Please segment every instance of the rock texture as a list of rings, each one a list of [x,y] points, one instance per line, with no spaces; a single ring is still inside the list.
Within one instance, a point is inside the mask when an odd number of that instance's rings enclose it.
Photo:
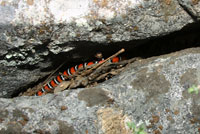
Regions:
[[[56,94],[50,94],[40,97],[19,97],[11,99],[0,98],[0,133],[60,133],[72,133],[76,134],[85,133],[95,134],[98,133],[113,134],[130,133],[130,129],[126,126],[126,122],[134,122],[139,125],[142,121],[146,125],[148,133],[176,134],[180,133],[189,134],[199,133],[200,125],[200,99],[199,94],[188,94],[187,89],[193,84],[198,85],[200,81],[199,77],[200,57],[200,48],[193,48],[158,57],[153,57],[148,59],[137,61],[130,65],[119,75],[107,81],[96,87],[66,91]]]
[[[0,71],[0,78],[5,80],[0,80],[0,97],[10,97],[21,88],[26,86],[32,82],[34,82],[46,74],[41,72],[42,69],[52,66],[52,59],[56,54],[67,53],[65,60],[69,60],[77,58],[77,57],[82,58],[81,52],[85,50],[91,50],[90,46],[94,46],[98,43],[108,43],[143,39],[165,35],[178,30],[189,24],[197,21],[199,16],[199,0],[187,1],[165,0],[157,1],[151,0],[147,1],[137,0],[129,0],[125,1],[117,0],[64,0],[8,0],[0,0]],[[67,54],[76,48],[82,46],[85,44],[84,48],[75,53]],[[34,77],[26,75],[29,74]],[[138,44],[133,44],[134,46]]]

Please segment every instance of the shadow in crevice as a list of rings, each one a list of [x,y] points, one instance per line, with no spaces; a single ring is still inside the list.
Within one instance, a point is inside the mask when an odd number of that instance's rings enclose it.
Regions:
[[[64,61],[68,62],[66,66],[70,66],[87,61],[90,61],[95,59],[95,55],[97,52],[101,52],[105,58],[110,56],[118,51],[122,48],[125,48],[126,51],[121,55],[128,58],[138,57],[145,58],[146,58],[170,53],[188,48],[196,47],[200,46],[200,23],[194,23],[196,24],[192,24],[188,25],[181,30],[161,37],[154,37],[147,39],[141,40],[125,41],[116,43],[102,44],[91,42],[86,41],[72,42],[64,44],[61,45],[64,46],[69,46],[77,48],[67,53],[61,53],[57,55],[52,55],[50,56],[53,64],[53,66],[57,66],[64,62]]]
[[[106,58],[112,55],[118,51],[122,48],[123,48],[127,51],[120,55],[129,58],[137,57],[146,58],[162,55],[174,52],[188,48],[196,47],[200,47],[200,23],[195,23],[197,24],[192,24],[187,26],[181,30],[161,37],[154,37],[148,39],[142,40],[125,41],[116,43],[102,44],[91,42],[86,41],[72,42],[67,43],[58,45],[61,47],[75,47],[76,49],[70,51],[66,53],[66,52],[61,53],[57,55],[52,54],[51,52],[46,58],[45,56],[45,60],[50,61],[51,61],[52,65],[46,68],[41,70],[43,72],[49,72],[56,69],[57,67],[63,63],[65,63],[62,68],[59,69],[58,72],[62,72],[67,69],[67,68],[84,62],[91,61],[95,60],[95,55],[97,52],[101,52],[105,58]],[[37,82],[26,87],[26,90],[28,87],[32,87],[42,81],[45,78],[41,79]],[[19,94],[19,91],[12,96],[15,97]],[[24,91],[22,88],[20,91]]]

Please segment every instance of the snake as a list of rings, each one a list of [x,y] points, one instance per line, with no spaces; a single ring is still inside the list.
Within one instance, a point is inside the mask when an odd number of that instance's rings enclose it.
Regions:
[[[66,69],[64,72],[58,75],[54,78],[48,83],[43,86],[35,95],[36,96],[41,96],[45,94],[46,93],[51,92],[63,81],[65,81],[69,79],[69,76],[72,76],[78,69],[83,68],[83,69],[93,65],[95,64],[102,63],[104,60],[104,58],[101,58],[101,59],[97,61],[93,61],[82,63]],[[120,61],[121,59],[121,57],[116,57],[109,59],[108,63],[109,62],[112,63],[116,63]]]

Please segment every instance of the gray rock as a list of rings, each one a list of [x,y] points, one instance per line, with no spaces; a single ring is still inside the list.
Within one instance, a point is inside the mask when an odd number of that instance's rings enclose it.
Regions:
[[[15,0],[5,1],[1,0],[0,5],[0,78],[8,81],[1,81],[0,97],[9,97],[22,87],[26,87],[30,82],[34,82],[39,78],[30,78],[24,74],[32,74],[43,77],[46,73],[41,73],[41,69],[46,69],[47,65],[51,65],[52,58],[52,54],[67,53],[66,60],[72,59],[75,57],[83,58],[86,54],[80,55],[81,51],[91,49],[88,44],[94,45],[98,43],[105,43],[126,41],[143,39],[165,35],[174,31],[178,31],[186,25],[195,22],[194,17],[199,18],[199,1],[193,1],[194,5],[190,2],[189,7],[186,12],[182,7],[187,5],[188,1],[176,1],[172,0],[158,1],[141,1],[131,0],[122,2],[121,0],[110,1],[106,0],[98,1],[96,0],[92,1],[70,0],[72,1],[60,0],[45,1],[41,0],[29,0],[25,1]],[[72,55],[67,54],[83,45],[80,41],[90,41],[85,43],[84,49],[78,50],[76,54],[73,51]],[[13,80],[13,75],[19,76],[15,78],[16,83]],[[25,71],[21,66],[27,66]],[[193,13],[188,14],[188,10]],[[40,70],[34,70],[37,68],[40,68]],[[33,73],[30,68],[34,69]],[[11,73],[11,69],[15,74]],[[8,82],[11,84],[8,86]]]
[[[189,94],[187,91],[188,87],[199,84],[200,48],[193,48],[165,55],[137,61],[131,64],[120,74],[96,87],[79,89],[61,92],[57,94],[50,94],[40,97],[19,97],[11,99],[0,98],[0,133],[50,133],[54,134],[58,133],[75,133],[73,134],[88,133],[92,134],[101,133],[109,134],[114,133],[119,134],[123,133],[128,134],[130,131],[125,122],[133,122],[137,124],[145,123],[148,133],[179,134],[191,134],[198,133],[200,122],[199,106],[200,104],[199,94]]]
[[[198,1],[194,0],[190,1],[188,0],[178,0],[178,1],[180,5],[181,6],[182,6],[187,13],[194,19],[192,20],[199,21],[200,17],[200,11],[198,7],[200,4]]]
[[[52,66],[53,61],[52,58],[61,53],[65,53],[66,61],[83,58],[83,55],[85,54],[89,57],[88,53],[81,54],[80,53],[84,50],[92,50],[91,47],[101,43],[100,46],[105,43],[117,42],[134,40],[145,39],[152,37],[162,36],[181,29],[187,25],[195,22],[194,17],[198,18],[199,3],[197,1],[194,6],[190,4],[190,5],[186,12],[182,7],[188,1],[180,2],[172,0],[158,1],[151,0],[147,1],[141,1],[134,0],[124,1],[118,0],[112,1],[104,0],[100,1],[94,0],[87,0],[83,2],[82,0],[73,0],[69,1],[63,0],[54,0],[50,1],[36,0],[26,0],[28,1],[13,0],[5,1],[1,0],[0,5],[0,78],[8,81],[0,81],[1,86],[0,91],[0,97],[10,97],[21,88],[28,86],[31,82],[35,82],[39,78],[24,76],[27,74],[43,77],[48,73],[43,73],[39,70],[44,70],[48,65]],[[13,75],[16,75],[14,83],[13,81]],[[188,11],[196,12],[191,15]],[[84,47],[80,50],[77,50],[78,47]],[[12,74],[10,70],[14,71]]]

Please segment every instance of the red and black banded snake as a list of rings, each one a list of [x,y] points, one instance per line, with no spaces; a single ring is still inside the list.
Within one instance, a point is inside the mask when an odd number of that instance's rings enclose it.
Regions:
[[[70,76],[74,74],[77,70],[81,68],[85,68],[92,65],[100,63],[104,61],[104,59],[102,59],[98,61],[93,61],[77,65],[73,67],[69,68],[66,70],[64,72],[53,79],[48,83],[42,87],[43,88],[39,90],[35,95],[37,96],[41,96],[46,93],[53,91],[61,82],[66,80],[70,78],[67,77]],[[111,59],[110,58],[109,62],[114,63],[119,62],[121,59],[121,57],[115,57]]]

